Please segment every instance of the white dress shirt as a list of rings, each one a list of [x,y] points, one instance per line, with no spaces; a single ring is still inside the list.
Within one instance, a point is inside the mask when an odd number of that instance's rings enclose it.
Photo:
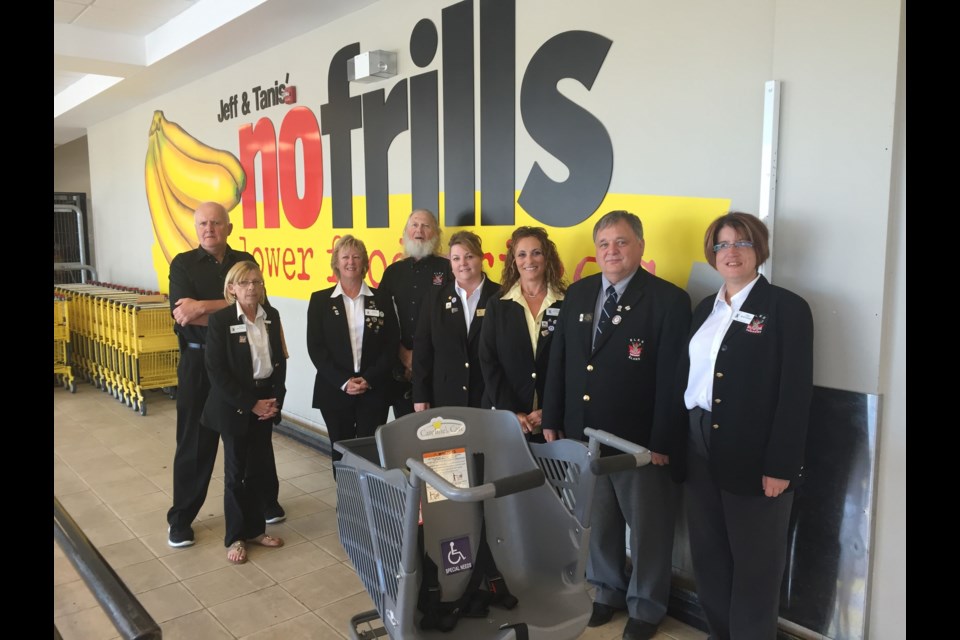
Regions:
[[[464,315],[468,334],[473,319],[477,310],[480,296],[485,280],[485,274],[479,284],[472,293],[468,297],[466,290],[462,289],[455,281],[455,290],[464,305]]]
[[[712,411],[712,397],[714,374],[717,357],[724,337],[739,313],[743,303],[759,278],[759,273],[756,278],[731,298],[731,305],[726,303],[726,285],[722,286],[716,297],[712,312],[690,341],[689,347],[690,367],[687,386],[684,396],[685,404],[688,410],[699,407],[707,411]]]
[[[359,372],[361,361],[365,316],[364,315],[365,296],[373,296],[372,292],[366,284],[361,282],[360,291],[356,298],[350,298],[343,290],[339,282],[331,295],[331,299],[342,295],[344,304],[352,349],[355,373]]]
[[[248,342],[250,347],[254,380],[267,379],[272,375],[273,369],[269,340],[266,325],[266,314],[262,306],[258,304],[257,312],[253,323],[248,319],[238,301],[236,305],[238,318],[244,322]]]

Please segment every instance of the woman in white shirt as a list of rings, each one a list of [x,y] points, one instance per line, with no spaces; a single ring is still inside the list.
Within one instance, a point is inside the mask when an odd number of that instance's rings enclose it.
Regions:
[[[730,212],[713,221],[705,235],[704,255],[725,281],[717,295],[703,299],[694,312],[687,358],[681,367],[683,399],[689,415],[686,433],[678,439],[677,471],[686,470],[685,493],[692,556],[699,600],[707,616],[712,639],[770,639],[776,637],[780,587],[786,560],[787,534],[794,489],[801,480],[812,390],[813,325],[810,307],[800,296],[769,283],[757,270],[769,256],[769,234],[762,221],[747,213]]]
[[[387,422],[389,406],[388,388],[391,371],[396,361],[399,341],[396,316],[392,304],[363,281],[370,265],[365,243],[351,235],[345,235],[336,242],[331,259],[331,266],[339,281],[336,286],[313,293],[308,306],[307,327],[307,346],[310,357],[317,371],[314,388],[313,406],[320,410],[329,435],[333,461],[339,460],[342,456],[333,449],[333,444],[340,440],[372,436],[377,427]]]

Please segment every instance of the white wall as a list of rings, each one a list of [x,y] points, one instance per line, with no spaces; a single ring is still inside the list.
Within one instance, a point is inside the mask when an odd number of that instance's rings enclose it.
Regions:
[[[562,82],[561,89],[604,123],[614,143],[613,193],[729,198],[734,208],[758,210],[763,81],[782,80],[778,198],[773,260],[775,281],[802,294],[813,306],[816,328],[815,383],[822,386],[883,395],[875,565],[870,623],[873,637],[902,637],[905,633],[905,495],[905,78],[897,82],[898,57],[905,42],[901,0],[713,1],[594,0],[558,10],[549,0],[524,0],[517,5],[517,87],[532,53],[549,37],[569,29],[591,30],[615,41],[592,90]],[[218,100],[258,83],[270,84],[288,72],[298,88],[298,103],[317,114],[327,99],[327,66],[335,51],[357,40],[363,50],[385,48],[400,53],[398,78],[353,89],[353,95],[385,87],[420,71],[409,61],[409,36],[418,19],[429,17],[441,28],[440,12],[451,0],[383,0],[378,3],[99,124],[89,129],[91,187],[96,200],[97,263],[103,279],[152,288],[157,284],[149,249],[153,240],[142,180],[147,133],[153,111],[159,109],[212,146],[238,151],[237,121],[216,122]],[[305,355],[304,299],[277,299],[291,352],[288,411],[316,423],[320,414],[309,407],[314,371]],[[518,113],[516,171],[519,188],[535,160],[549,172],[564,170],[528,137]],[[391,192],[409,192],[409,133],[399,135],[390,151]],[[354,193],[364,193],[362,137],[353,133]],[[320,252],[329,246],[330,238],[306,229],[302,236]],[[270,116],[277,128],[288,107],[280,106],[247,118]],[[324,137],[325,184],[329,185],[329,148]],[[306,292],[326,285],[316,281],[304,284]],[[429,69],[442,68],[440,50]],[[896,114],[898,90],[903,109]],[[895,139],[895,122],[904,123]]]
[[[906,557],[906,243],[906,63],[904,18],[900,31],[902,46],[899,68],[894,167],[891,194],[890,237],[887,246],[886,290],[884,304],[884,327],[881,343],[881,361],[880,378],[883,397],[879,444],[879,470],[874,548],[874,571],[870,583],[871,589],[869,627],[872,638],[905,638],[907,634],[905,609],[907,576]],[[902,615],[891,614],[903,611]]]

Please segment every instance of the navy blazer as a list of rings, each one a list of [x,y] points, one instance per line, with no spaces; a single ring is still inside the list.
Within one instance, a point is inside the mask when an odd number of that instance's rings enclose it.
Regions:
[[[675,403],[674,392],[677,366],[685,347],[690,321],[690,298],[682,289],[639,268],[620,297],[616,316],[593,350],[594,316],[601,285],[601,274],[589,276],[570,286],[561,309],[551,351],[542,422],[543,428],[564,431],[566,437],[584,440],[583,428],[601,429],[659,453],[670,454],[673,436],[685,414]]]
[[[715,480],[722,489],[740,495],[763,495],[762,476],[791,480],[791,489],[801,480],[813,385],[813,322],[810,307],[803,298],[785,289],[772,285],[761,275],[741,307],[741,312],[754,315],[750,323],[734,321],[724,336],[715,364],[710,445],[710,464]],[[693,337],[713,310],[716,294],[704,299],[696,308],[689,338]],[[677,433],[676,444],[683,455],[670,462],[681,479],[685,470],[687,425]],[[690,365],[689,349],[684,349],[682,363],[678,370],[678,388],[681,401],[687,385]]]
[[[251,411],[259,399],[253,380],[253,367],[250,347],[246,332],[233,332],[232,326],[244,326],[244,321],[238,318],[236,303],[208,316],[205,362],[211,385],[211,389],[205,404],[201,420],[203,425],[223,434],[242,435],[249,429]],[[270,305],[262,305],[266,313],[265,321],[269,340],[273,370],[271,377],[277,402],[282,406],[285,395],[286,361],[283,349],[282,330],[278,311]],[[279,423],[281,418],[279,412],[272,423]]]
[[[535,352],[531,346],[524,308],[514,300],[493,296],[488,303],[480,337],[479,356],[485,387],[482,407],[528,413],[532,411],[535,392],[542,408],[551,346],[563,299],[554,302],[543,314]]]
[[[388,402],[388,385],[393,367],[398,357],[399,331],[392,301],[374,289],[374,296],[366,296],[364,303],[364,328],[361,350],[360,370],[355,372],[352,346],[343,297],[330,298],[336,286],[312,293],[308,308],[307,323],[307,346],[309,355],[317,371],[313,396],[313,407],[321,409],[347,409],[355,398],[341,389],[350,377],[361,376],[368,382],[371,389],[358,397],[371,402]]]
[[[481,406],[484,388],[483,378],[478,354],[481,330],[484,323],[485,309],[489,299],[499,293],[499,284],[486,278],[482,286],[476,314],[472,321],[468,334],[463,314],[463,304],[456,292],[455,280],[431,291],[422,305],[414,338],[413,363],[413,403],[427,402],[434,406]]]

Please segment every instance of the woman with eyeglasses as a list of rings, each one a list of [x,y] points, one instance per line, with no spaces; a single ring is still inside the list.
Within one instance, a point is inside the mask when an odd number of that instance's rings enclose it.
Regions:
[[[677,439],[679,458],[675,472],[686,472],[685,487],[689,537],[699,600],[706,614],[712,639],[768,639],[776,637],[780,587],[786,560],[788,526],[795,488],[801,479],[812,392],[813,358],[813,323],[810,307],[800,296],[768,282],[757,270],[769,257],[769,235],[764,223],[750,213],[730,212],[716,219],[705,232],[704,256],[724,280],[719,293],[702,301],[694,312],[686,362],[680,368],[681,381],[678,387],[689,414],[686,432]]]
[[[224,294],[229,306],[209,316],[205,358],[211,389],[202,414],[201,424],[220,433],[224,448],[224,493],[225,545],[228,549],[227,560],[234,564],[244,564],[247,559],[247,543],[276,548],[284,545],[281,538],[265,534],[264,513],[271,498],[272,448],[272,425],[279,422],[285,393],[286,364],[279,313],[266,302],[263,276],[256,262],[242,261],[232,267],[225,277]]]
[[[499,285],[487,278],[483,271],[483,252],[479,236],[469,231],[459,231],[450,238],[448,245],[453,281],[431,291],[422,305],[414,338],[413,363],[413,399],[415,412],[442,406],[461,406],[480,407],[484,391],[484,382],[478,357],[480,337],[487,301],[499,290]]]
[[[499,296],[493,296],[488,303],[481,333],[479,356],[485,387],[483,407],[513,411],[517,416],[522,430],[529,441],[543,442],[541,424],[544,389],[552,339],[566,287],[562,277],[563,269],[556,247],[543,228],[524,226],[513,231],[504,265]]]
[[[348,234],[336,241],[331,258],[331,267],[338,280],[337,286],[314,292],[309,302],[307,318],[307,346],[310,357],[317,371],[314,385],[313,406],[321,411],[331,445],[340,440],[372,436],[378,426],[386,423],[389,409],[391,374],[398,352],[399,332],[392,302],[362,281],[369,268],[368,252],[362,241]],[[341,454],[333,449],[332,457],[334,461],[341,459]]]

